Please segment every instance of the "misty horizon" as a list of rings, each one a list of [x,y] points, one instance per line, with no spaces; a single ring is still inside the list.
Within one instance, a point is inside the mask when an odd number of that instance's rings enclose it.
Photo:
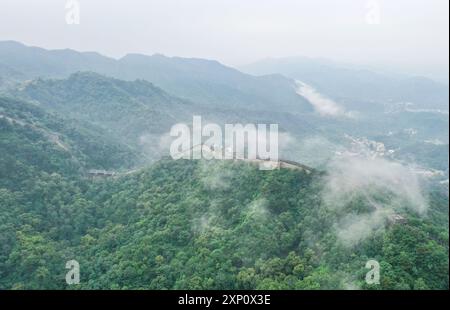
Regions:
[[[57,51],[70,51],[82,54],[95,54],[117,61],[124,59],[131,56],[158,57],[162,57],[170,59],[178,59],[214,61],[224,66],[232,68],[255,76],[262,75],[279,74],[278,72],[262,74],[256,74],[249,72],[246,68],[259,63],[283,61],[296,63],[296,61],[305,62],[309,62],[327,65],[338,68],[343,68],[359,70],[368,70],[380,74],[403,77],[425,77],[440,83],[447,84],[449,83],[447,75],[445,78],[434,74],[417,74],[407,70],[401,70],[389,69],[385,66],[379,65],[361,64],[335,61],[331,59],[320,57],[297,56],[283,57],[268,57],[256,60],[250,63],[239,66],[228,65],[216,59],[211,58],[191,57],[186,57],[178,55],[171,56],[160,53],[147,54],[141,53],[130,52],[118,57],[110,56],[94,50],[89,50],[83,51],[70,48],[64,48],[50,49],[42,46],[34,45],[29,45],[23,42],[12,40],[0,40],[0,43],[18,44],[28,48],[36,48],[50,52]]]
[[[392,72],[396,71],[411,75],[419,75],[448,82],[448,55],[449,51],[448,28],[448,2],[439,0],[427,1],[426,7],[419,1],[346,1],[344,6],[328,0],[314,1],[283,1],[275,3],[268,1],[248,1],[244,2],[230,1],[216,1],[213,6],[202,0],[197,0],[181,4],[174,1],[149,1],[144,4],[135,0],[125,4],[117,1],[80,1],[80,24],[66,24],[66,1],[45,0],[35,3],[5,0],[0,11],[0,40],[13,40],[48,49],[73,49],[79,51],[95,51],[112,58],[119,59],[130,53],[148,55],[161,54],[170,57],[213,59],[235,68],[269,58],[305,57],[315,59],[326,59],[338,63],[347,63]],[[20,30],[9,25],[22,22],[28,25]],[[379,15],[373,23],[370,19],[371,9]]]

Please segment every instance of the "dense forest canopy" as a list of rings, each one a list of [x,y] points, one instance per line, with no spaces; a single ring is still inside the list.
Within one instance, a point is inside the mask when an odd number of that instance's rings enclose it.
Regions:
[[[80,178],[42,171],[34,172],[25,188],[4,187],[0,192],[1,206],[1,235],[0,284],[1,288],[56,289],[69,288],[64,280],[66,260],[76,259],[80,263],[81,283],[77,288],[86,289],[318,289],[374,288],[379,289],[448,289],[448,198],[438,192],[431,194],[429,216],[423,218],[408,212],[402,214],[409,220],[405,223],[388,223],[370,237],[348,247],[338,239],[335,225],[344,211],[329,209],[320,196],[325,176],[319,172],[309,175],[300,171],[284,169],[271,171],[262,171],[248,163],[212,161],[162,160],[151,167],[120,177],[101,179]],[[365,264],[368,259],[378,259],[382,268],[381,286],[369,286],[364,282]],[[355,200],[350,207],[362,214],[373,212],[361,201]]]

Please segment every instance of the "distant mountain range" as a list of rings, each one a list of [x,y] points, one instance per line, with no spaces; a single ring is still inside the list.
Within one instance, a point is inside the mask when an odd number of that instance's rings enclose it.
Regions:
[[[353,99],[366,101],[371,100],[379,102],[410,102],[417,108],[449,110],[449,86],[424,77],[416,76],[414,77],[380,73],[354,66],[337,64],[326,60],[297,57],[293,58],[267,59],[241,67],[242,72],[259,75],[277,73],[312,85],[321,92],[337,100]]]
[[[29,47],[13,41],[0,42],[0,76],[8,76],[14,81],[39,78],[64,78],[79,71],[91,71],[124,80],[144,79],[181,98],[192,100],[197,103],[252,108],[271,110],[283,110],[288,111],[294,108],[300,111],[306,111],[312,109],[306,101],[295,93],[295,81],[279,75],[271,75],[259,77],[246,74],[215,61],[200,59],[191,59],[175,57],[171,58],[160,55],[149,56],[134,54],[130,54],[118,60],[100,55],[92,52],[79,52],[67,49],[63,50],[47,50],[36,47]]]
[[[283,157],[315,166],[328,158],[339,146],[347,143],[345,136],[354,133],[361,137],[392,144],[392,148],[409,149],[403,157],[410,158],[419,148],[427,150],[412,158],[416,160],[440,169],[448,167],[448,162],[440,159],[448,153],[448,115],[440,111],[448,111],[448,86],[427,79],[392,76],[341,66],[325,60],[314,60],[301,58],[269,60],[244,67],[245,71],[267,75],[259,76],[244,73],[214,61],[154,55],[150,56],[131,54],[117,60],[92,52],[82,53],[67,49],[52,51],[8,41],[0,43],[0,92],[4,95],[32,103],[63,117],[92,125],[115,139],[116,143],[139,153],[141,158],[160,158],[161,141],[173,125],[180,122],[191,123],[193,115],[201,115],[205,122],[228,123],[278,123],[281,132],[288,134],[291,142],[283,150]],[[329,97],[344,111],[343,116],[324,116],[316,112],[314,104],[299,94],[296,79],[314,87],[319,105]],[[440,140],[444,145],[440,147],[423,142]],[[405,128],[417,133],[413,136],[403,137]],[[439,160],[430,160],[438,147]]]
[[[268,110],[298,111],[303,112],[311,110],[311,106],[295,92],[295,80],[300,80],[313,86],[319,91],[336,100],[370,100],[384,103],[395,102],[410,102],[417,108],[448,110],[449,96],[449,86],[424,77],[414,77],[382,74],[353,66],[343,65],[324,60],[297,57],[293,58],[267,59],[241,67],[242,72],[223,65],[216,61],[192,58],[168,57],[157,54],[150,56],[135,54],[129,54],[117,60],[92,52],[78,52],[70,49],[58,50],[48,50],[36,47],[30,47],[14,41],[2,41],[0,45],[0,88],[12,82],[38,78],[64,78],[79,71],[90,71],[124,80],[144,79],[179,97],[203,104],[223,105]]]

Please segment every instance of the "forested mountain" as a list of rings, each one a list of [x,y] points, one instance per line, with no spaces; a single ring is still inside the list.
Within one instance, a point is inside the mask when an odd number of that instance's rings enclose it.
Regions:
[[[15,190],[34,182],[44,173],[50,174],[55,173],[78,177],[83,174],[89,169],[113,169],[130,168],[139,163],[140,159],[137,151],[125,145],[118,143],[116,139],[104,130],[89,123],[62,118],[54,114],[50,114],[41,108],[29,103],[12,99],[0,97],[0,147],[2,155],[0,159],[0,186]]]
[[[225,104],[229,107],[241,107],[261,110],[294,111],[312,111],[306,101],[295,93],[295,82],[280,75],[272,75],[257,77],[251,76],[225,66],[216,61],[198,59],[170,58],[160,55],[150,56],[130,54],[119,60],[120,66],[126,68],[121,76],[131,79],[140,78],[152,81],[174,94],[205,104],[221,105]]]
[[[133,54],[128,55],[118,60],[106,57],[96,53],[82,53],[71,50],[55,50],[51,51],[35,47],[29,47],[13,41],[0,42],[0,65],[6,68],[13,69],[21,73],[24,78],[33,79],[38,77],[49,78],[63,78],[79,71],[92,71],[109,76],[127,80],[145,79],[179,97],[191,100],[198,103],[232,107],[250,108],[262,110],[283,110],[288,111],[294,108],[299,111],[307,111],[311,109],[306,101],[295,93],[295,84],[293,80],[277,75],[258,77],[245,74],[214,61],[199,59],[192,59],[176,57],[171,58],[160,55],[149,56]]]
[[[14,85],[15,84],[26,79],[24,75],[8,66],[1,64],[0,65],[0,91],[8,89],[9,87],[13,87]]]
[[[101,71],[114,66],[114,59],[103,56],[97,53],[80,53],[69,49],[61,50],[47,50],[37,47],[28,47],[18,42],[12,41],[2,41],[0,44],[0,62],[3,67],[7,67],[21,73],[22,76],[27,79],[33,79],[39,77],[66,77],[72,73],[79,71],[83,71],[91,69],[93,71]]]
[[[119,142],[144,152],[141,157],[155,160],[163,154],[161,145],[167,137],[171,126],[180,122],[191,124],[193,115],[201,115],[205,124],[209,122],[222,123],[278,123],[283,134],[284,144],[281,155],[285,158],[300,161],[310,165],[320,164],[335,151],[341,150],[348,142],[344,135],[356,132],[361,136],[384,143],[391,149],[395,149],[400,159],[417,161],[424,166],[446,171],[449,164],[444,160],[448,154],[448,119],[446,115],[427,113],[401,112],[386,113],[382,110],[364,114],[360,111],[358,117],[323,117],[312,112],[302,112],[295,110],[290,112],[255,110],[245,107],[237,109],[233,106],[218,107],[180,99],[144,80],[124,81],[89,72],[78,72],[65,79],[39,79],[23,83],[18,86],[10,88],[9,95],[33,102],[44,108],[68,117],[93,124],[104,129]],[[314,142],[315,152],[321,152],[321,159],[311,153],[309,140]],[[438,146],[425,142],[433,139],[443,141],[443,145]],[[405,128],[412,128],[418,133],[411,135],[403,132]],[[433,153],[440,154],[439,158],[431,159]],[[420,146],[421,152],[416,151]]]
[[[300,91],[294,79],[276,75],[254,77],[209,60],[132,55],[116,60],[93,53],[81,53],[69,50],[52,51],[27,47],[14,42],[0,42],[0,277],[0,289],[356,289],[448,289],[448,113],[411,110],[387,100],[390,90],[377,97],[358,99],[360,93],[349,94],[345,84],[355,82],[341,76],[309,71],[301,79],[315,87]],[[171,160],[163,156],[168,150],[167,136],[172,125],[182,122],[190,124],[193,115],[201,115],[205,123],[280,124],[280,157],[313,166],[311,173],[294,169],[259,170],[256,165],[243,161]],[[70,287],[65,282],[65,263],[73,258],[80,263],[81,283]],[[364,279],[369,258],[380,262],[382,273],[380,286],[368,285]],[[431,97],[438,104],[443,97],[440,86],[432,85],[427,89],[420,80],[417,89],[436,91]],[[110,172],[98,178],[88,172],[92,169]],[[338,92],[330,86],[332,78],[343,88]],[[366,87],[367,78],[360,76],[361,87]]]
[[[158,135],[168,132],[173,124],[182,121],[189,121],[187,112],[193,110],[192,103],[179,99],[168,94],[161,89],[144,80],[138,80],[133,82],[123,81],[105,77],[95,73],[77,73],[72,75],[68,79],[52,80],[45,80],[39,79],[25,84],[15,95],[31,101],[38,102],[41,106],[71,118],[88,121],[101,127],[111,133],[116,139],[137,147],[141,136],[147,133]]]
[[[238,109],[233,106],[218,107],[210,104],[203,104],[178,98],[144,80],[126,81],[116,79],[90,72],[78,72],[65,79],[38,79],[22,83],[8,90],[9,96],[21,98],[26,101],[33,102],[41,107],[67,117],[90,123],[105,130],[119,142],[140,150],[144,152],[142,156],[151,159],[158,159],[161,155],[161,144],[168,135],[171,127],[177,123],[192,123],[192,115],[201,115],[204,122],[229,123],[281,123],[281,130],[289,130],[293,132],[311,133],[317,130],[313,124],[307,120],[299,122],[297,117],[288,112],[263,110],[256,111],[249,107],[242,107]]]
[[[318,194],[323,188],[323,174],[308,175],[294,170],[261,171],[255,166],[243,163],[163,160],[152,167],[118,179],[71,181],[57,174],[42,176],[34,185],[22,190],[0,189],[1,217],[0,287],[9,289],[66,288],[64,281],[64,263],[71,259],[79,260],[81,271],[81,289],[324,289],[372,288],[364,283],[365,263],[370,258],[380,261],[383,272],[380,289],[448,289],[448,200],[438,194],[432,195],[430,217],[421,218],[404,210],[402,214],[408,219],[407,223],[394,223],[352,246],[343,245],[336,233],[336,224],[348,210],[331,208],[324,203]],[[356,200],[347,206],[362,215],[374,212],[369,206]]]

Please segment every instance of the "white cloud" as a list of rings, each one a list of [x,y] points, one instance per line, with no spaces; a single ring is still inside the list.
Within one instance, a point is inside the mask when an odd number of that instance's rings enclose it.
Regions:
[[[319,93],[316,89],[311,86],[298,80],[296,81],[297,87],[296,93],[308,100],[314,108],[316,112],[323,116],[342,117],[354,117],[356,113],[352,112],[348,112],[341,106],[331,99]]]
[[[419,178],[410,167],[381,158],[369,158],[361,156],[343,156],[337,158],[330,163],[323,194],[323,199],[328,208],[335,210],[338,215],[338,219],[335,227],[338,238],[344,245],[351,246],[378,232],[383,231],[390,217],[395,214],[407,210],[423,216],[427,210],[427,202],[422,192]],[[354,209],[347,211],[346,207],[352,203],[358,206],[364,206],[369,209],[364,211]]]

